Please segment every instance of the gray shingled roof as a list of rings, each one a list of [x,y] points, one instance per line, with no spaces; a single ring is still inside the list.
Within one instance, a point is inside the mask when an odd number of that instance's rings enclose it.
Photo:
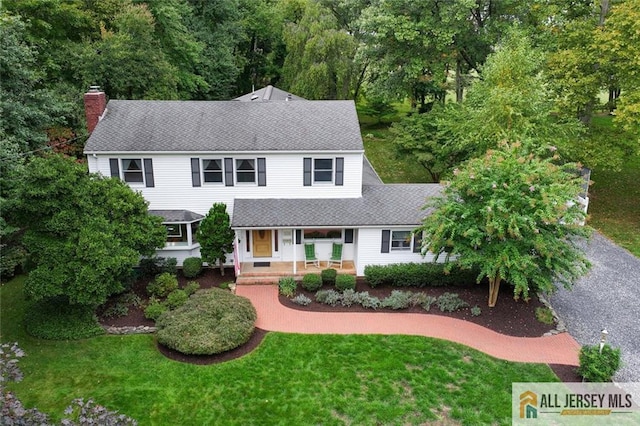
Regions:
[[[204,216],[197,213],[186,210],[149,210],[149,214],[156,216],[161,217],[165,223],[193,222],[198,220],[204,218]]]
[[[246,94],[233,99],[239,101],[262,102],[275,101],[282,101],[305,100],[304,98],[297,96],[273,86],[269,85],[265,87]]]
[[[111,100],[108,104],[106,113],[86,143],[85,153],[114,152],[206,152],[219,151],[232,152],[253,151],[362,151],[363,147],[354,101],[262,102],[256,103],[232,101],[163,101]]]
[[[389,184],[363,186],[362,198],[338,199],[236,199],[234,203],[232,226],[236,228],[253,227],[320,226],[369,226],[418,225],[428,212],[422,209],[427,198],[439,195],[443,187],[438,184]]]
[[[363,155],[363,165],[362,184],[363,186],[370,185],[379,185],[383,184],[383,183],[379,176],[365,155]]]

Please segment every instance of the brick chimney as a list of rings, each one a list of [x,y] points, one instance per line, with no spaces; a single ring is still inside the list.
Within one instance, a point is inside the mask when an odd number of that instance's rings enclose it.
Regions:
[[[84,95],[85,112],[88,132],[92,133],[94,129],[100,120],[106,108],[106,96],[104,92],[100,90],[99,86],[91,86],[89,91]]]

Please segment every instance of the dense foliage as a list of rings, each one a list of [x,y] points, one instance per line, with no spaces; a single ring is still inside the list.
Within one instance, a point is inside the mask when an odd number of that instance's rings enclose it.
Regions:
[[[228,253],[232,253],[235,234],[230,225],[230,220],[225,203],[215,203],[200,224],[197,233],[197,237],[200,244],[200,251],[203,261],[207,262],[210,266],[218,262],[221,275],[224,275],[224,264]]]
[[[257,315],[255,309],[248,299],[233,294],[228,291],[215,288],[201,290],[190,297],[184,305],[174,310],[163,313],[156,322],[158,342],[170,348],[185,354],[200,355],[209,355],[219,353],[233,349],[247,342],[251,336],[253,332]]]
[[[47,298],[33,303],[27,311],[25,315],[25,329],[31,335],[42,339],[55,340],[71,340],[82,339],[99,335],[104,334],[104,330],[100,325],[93,308],[82,305],[69,305],[66,298]]]
[[[321,275],[312,273],[310,274],[304,274],[302,281],[302,286],[305,290],[312,291],[316,291],[321,287],[323,283]]]
[[[461,269],[451,265],[446,265],[442,263],[405,263],[385,265],[366,265],[364,271],[367,284],[373,288],[380,286],[389,285],[397,287],[414,287],[464,285],[474,282],[478,274],[477,270]]]
[[[183,267],[182,271],[184,276],[187,278],[193,278],[197,276],[201,273],[203,263],[201,257],[188,257],[183,262]]]
[[[587,381],[592,382],[606,382],[611,380],[621,365],[620,359],[621,355],[619,348],[613,348],[606,343],[600,350],[599,345],[586,345],[581,348],[579,356],[580,365],[576,372]]]

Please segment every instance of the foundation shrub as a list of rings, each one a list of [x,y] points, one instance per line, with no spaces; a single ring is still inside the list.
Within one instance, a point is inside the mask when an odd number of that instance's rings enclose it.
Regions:
[[[187,278],[194,278],[199,275],[202,271],[202,267],[203,263],[201,257],[188,257],[183,262],[183,267],[182,271],[183,275]]]
[[[164,272],[157,276],[152,282],[148,284],[147,288],[147,292],[152,296],[161,297],[166,297],[169,293],[178,288],[178,281],[176,275],[168,272]]]
[[[384,308],[388,308],[396,310],[409,308],[412,292],[406,291],[397,290],[393,290],[389,296],[385,298],[381,301],[381,306]]]
[[[464,285],[474,283],[478,273],[476,270],[464,270],[454,266],[449,273],[445,273],[445,264],[428,262],[430,263],[407,263],[384,265],[367,265],[365,268],[365,278],[369,286],[373,288],[380,286],[389,285],[399,287],[415,287],[438,286]]]
[[[302,283],[302,287],[308,291],[316,291],[321,288],[323,282],[320,274],[307,274],[303,276]]]
[[[217,288],[212,288],[205,290],[200,290],[189,298],[184,305],[174,310],[163,313],[156,322],[158,343],[185,354],[194,355],[209,355],[221,353],[241,346],[249,340],[254,330],[257,315],[254,307],[248,299]]]
[[[588,382],[606,382],[610,381],[620,367],[621,363],[620,359],[621,355],[619,348],[612,348],[609,344],[604,344],[601,354],[599,345],[586,345],[581,348],[579,355],[579,367],[576,372]]]
[[[287,297],[293,297],[297,289],[297,283],[293,277],[283,277],[279,279],[278,288],[279,286],[279,293]]]
[[[343,291],[349,289],[356,289],[356,277],[352,275],[341,274],[336,277],[336,282],[335,284],[336,288]]]
[[[321,271],[322,284],[326,285],[333,286],[335,283],[337,275],[337,271],[335,269],[331,268],[330,269],[326,269]]]
[[[52,340],[71,340],[82,339],[104,334],[104,331],[100,325],[94,311],[90,306],[76,305],[70,305],[65,298],[52,298],[36,302],[27,308],[25,312],[25,327],[28,334],[38,338]]]
[[[145,277],[154,277],[162,273],[177,274],[177,259],[172,257],[168,258],[154,256],[152,257],[147,257],[140,260],[139,266],[141,274]]]

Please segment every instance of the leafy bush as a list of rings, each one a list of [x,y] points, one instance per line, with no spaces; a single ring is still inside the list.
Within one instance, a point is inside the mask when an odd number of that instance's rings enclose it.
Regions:
[[[390,285],[398,287],[415,287],[436,286],[463,285],[475,282],[478,272],[474,270],[463,270],[454,266],[449,273],[445,273],[445,268],[447,265],[440,263],[400,263],[402,264],[380,265],[367,265],[365,268],[365,278],[369,286],[373,288],[383,285]]]
[[[359,298],[357,293],[352,289],[348,289],[343,292],[341,302],[342,306],[346,306],[348,307],[359,303]]]
[[[309,305],[312,301],[312,300],[303,294],[300,294],[290,300],[293,302],[299,305],[305,306]]]
[[[185,291],[181,289],[176,289],[171,292],[167,297],[165,303],[168,309],[175,309],[183,305],[189,297]]]
[[[537,307],[535,311],[535,315],[537,320],[542,323],[549,325],[550,325],[554,324],[555,320],[554,319],[553,312],[550,308],[546,307]]]
[[[369,309],[376,309],[380,307],[381,303],[379,298],[370,295],[367,290],[363,292],[358,292],[357,295],[358,301],[362,307]]]
[[[94,311],[89,307],[81,305],[71,305],[63,298],[53,298],[36,302],[27,308],[25,316],[25,327],[27,332],[32,336],[44,339],[55,340],[71,340],[87,338],[99,335],[104,334],[104,330],[100,325]]]
[[[470,309],[472,316],[476,317],[481,315],[481,309],[477,304]]]
[[[151,257],[147,257],[140,260],[139,266],[141,274],[146,277],[154,277],[162,273],[168,273],[176,275],[177,271],[177,259],[172,257],[168,258],[155,256]]]
[[[297,289],[297,283],[293,277],[283,277],[279,279],[279,293],[287,297],[293,297]]]
[[[317,302],[334,306],[341,302],[342,298],[342,294],[334,290],[321,290],[315,293],[315,297]]]
[[[230,282],[222,282],[224,283],[220,283],[219,288],[226,290],[228,290],[230,287]]]
[[[183,275],[187,278],[193,278],[197,276],[202,272],[202,268],[203,264],[201,257],[188,257],[183,262],[183,267],[182,271]]]
[[[420,305],[425,311],[429,312],[431,307],[437,300],[435,297],[431,296],[426,296],[426,298],[420,304]]]
[[[409,306],[411,307],[420,306],[424,304],[428,299],[429,297],[426,293],[422,292],[412,292],[409,298]]]
[[[453,312],[469,305],[461,299],[457,293],[452,293],[446,292],[441,295],[437,299],[436,303],[442,312]]]
[[[102,315],[107,318],[115,318],[127,316],[129,313],[129,309],[127,305],[123,303],[119,302],[115,302],[105,309]]]
[[[393,290],[389,296],[385,298],[381,301],[381,306],[384,308],[388,308],[396,310],[409,308],[411,298],[412,296],[412,292],[407,291]]]
[[[322,285],[322,279],[320,274],[304,274],[302,281],[302,287],[309,291],[315,291],[319,289]]]
[[[160,297],[164,297],[174,290],[178,288],[178,281],[176,276],[171,274],[167,272],[164,272],[157,276],[154,281],[148,284],[147,288],[147,292],[152,296]]]
[[[247,342],[252,335],[257,317],[256,310],[248,299],[217,288],[211,288],[206,290],[201,290],[190,297],[184,305],[174,310],[163,313],[156,322],[158,342],[170,348],[185,354],[198,355],[212,355],[233,349]]]
[[[109,318],[122,317],[128,315],[129,311],[129,306],[132,305],[138,307],[142,305],[142,301],[139,296],[132,291],[123,293],[115,297],[103,307],[102,316]]]
[[[336,288],[343,291],[349,289],[356,289],[356,277],[352,275],[341,274],[336,277]]]
[[[145,317],[152,320],[156,321],[162,313],[168,310],[167,306],[156,299],[152,299],[149,305],[145,308],[144,313]]]
[[[187,296],[191,296],[193,294],[200,288],[200,284],[198,282],[194,281],[189,281],[185,286],[183,290],[184,290],[187,295]]]
[[[588,345],[582,346],[579,355],[579,367],[576,372],[586,380],[590,382],[605,382],[610,381],[620,367],[621,363],[620,361],[621,355],[619,348],[613,348],[605,343],[600,354],[599,345],[593,346]]]
[[[337,272],[334,268],[331,268],[323,270],[321,272],[322,283],[326,285],[332,286],[336,283],[335,282],[337,276]]]

